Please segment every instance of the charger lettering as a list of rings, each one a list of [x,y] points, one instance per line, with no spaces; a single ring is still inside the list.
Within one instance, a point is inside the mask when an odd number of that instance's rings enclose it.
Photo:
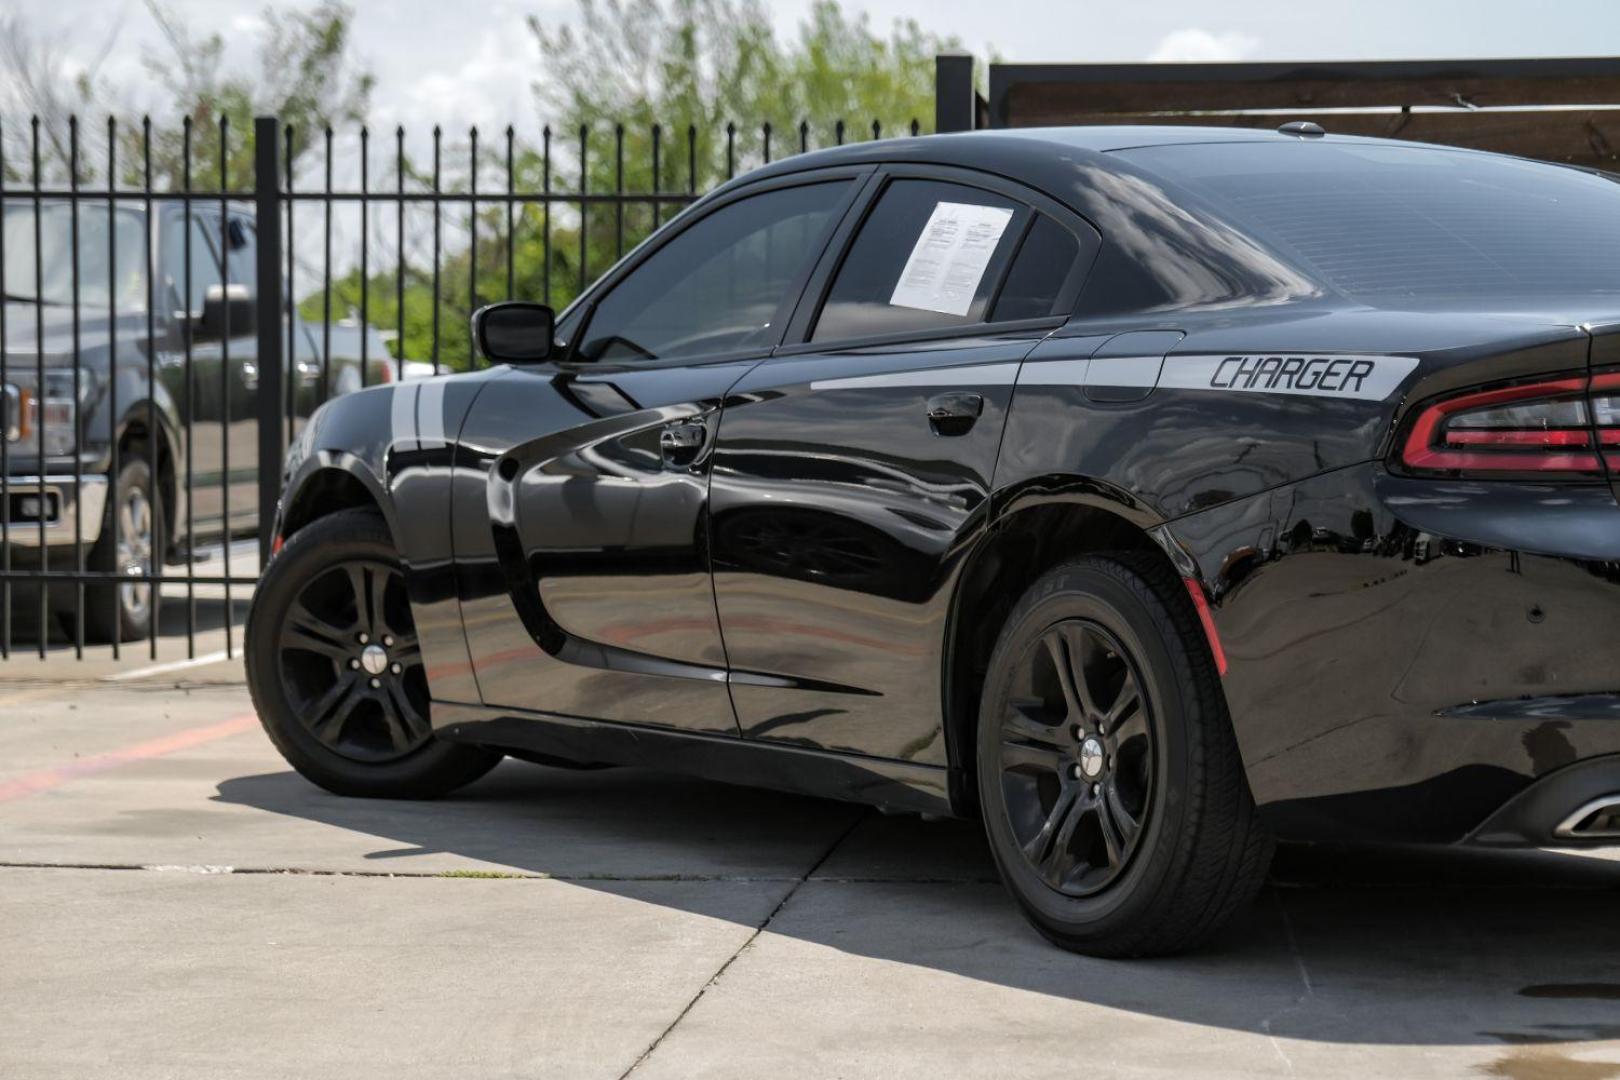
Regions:
[[[1229,356],[1220,361],[1210,379],[1209,388],[1254,391],[1318,391],[1324,393],[1359,394],[1365,381],[1376,369],[1372,360],[1327,357]]]

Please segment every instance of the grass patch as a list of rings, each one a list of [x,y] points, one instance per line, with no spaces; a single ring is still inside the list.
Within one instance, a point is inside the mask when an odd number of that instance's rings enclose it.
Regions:
[[[474,870],[447,870],[439,873],[437,876],[445,878],[484,879],[520,879],[528,876],[523,874],[498,871]]]

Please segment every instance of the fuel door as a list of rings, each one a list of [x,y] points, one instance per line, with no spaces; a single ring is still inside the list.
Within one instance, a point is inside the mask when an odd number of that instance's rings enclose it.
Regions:
[[[1157,385],[1165,356],[1186,335],[1180,330],[1151,330],[1122,333],[1109,338],[1091,356],[1086,372],[1084,392],[1088,400],[1101,403],[1121,403],[1138,401],[1147,397]]]

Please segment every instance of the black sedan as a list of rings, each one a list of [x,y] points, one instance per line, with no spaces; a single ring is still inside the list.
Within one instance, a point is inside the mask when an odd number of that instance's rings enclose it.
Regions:
[[[289,454],[277,544],[248,625],[248,676],[267,731],[294,768],[334,792],[383,797],[440,796],[511,756],[561,765],[637,764],[929,813],[981,816],[1008,889],[1042,933],[1064,947],[1107,956],[1173,952],[1202,941],[1254,895],[1276,836],[1490,845],[1583,845],[1620,840],[1620,506],[1620,186],[1574,169],[1470,151],[1314,133],[1114,127],[983,133],[885,141],[798,156],[730,182],[664,227],[559,317],[537,304],[497,304],[475,320],[488,371],[369,389],[319,409]]]

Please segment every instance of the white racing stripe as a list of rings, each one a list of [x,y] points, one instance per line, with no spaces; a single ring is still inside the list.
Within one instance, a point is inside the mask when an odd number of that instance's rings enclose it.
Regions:
[[[390,443],[395,446],[407,442],[415,443],[417,428],[415,412],[419,385],[415,381],[396,385],[393,391],[390,406]]]
[[[445,383],[441,378],[397,384],[393,392],[390,411],[390,429],[391,443],[404,449],[433,449],[444,445],[446,440],[444,404]]]
[[[1031,361],[1025,363],[1018,377],[1018,386],[1085,386],[1091,360],[1084,358],[1046,361]]]
[[[1020,386],[1081,386],[1191,390],[1212,392],[1277,394],[1380,401],[1394,392],[1419,363],[1413,357],[1348,354],[1290,354],[1176,355],[1163,356],[1110,357],[1027,362],[1017,380]]]
[[[969,386],[996,386],[1013,385],[1019,368],[1018,362],[1003,363],[945,368],[917,369],[881,374],[819,380],[813,380],[809,385],[813,390],[902,387]]]
[[[436,448],[444,444],[446,435],[445,431],[444,400],[445,382],[440,380],[421,383],[417,401],[417,430],[422,449]]]
[[[1157,384],[1163,357],[1156,355],[1143,356],[1123,356],[1027,362],[1018,380],[1019,385],[1046,386],[1071,386],[1152,387]]]

